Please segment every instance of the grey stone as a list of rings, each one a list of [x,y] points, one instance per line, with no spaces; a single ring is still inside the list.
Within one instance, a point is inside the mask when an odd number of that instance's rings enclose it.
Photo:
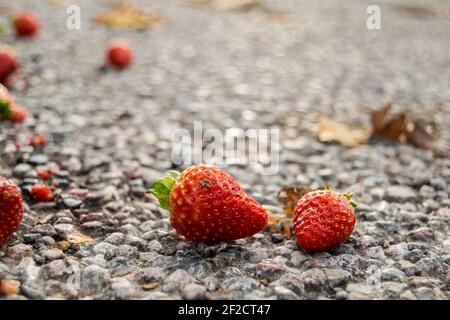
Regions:
[[[59,249],[55,248],[51,248],[51,249],[44,250],[40,253],[49,261],[53,261],[54,260],[61,259],[64,257],[64,253]]]
[[[386,199],[390,201],[398,202],[403,203],[408,201],[413,200],[416,198],[416,194],[414,190],[407,186],[397,185],[395,186],[388,186],[386,190]]]
[[[137,295],[138,291],[137,286],[127,279],[123,278],[114,278],[112,279],[111,280],[111,289],[113,294],[116,299],[122,300],[126,300],[134,298]]]
[[[183,290],[183,297],[188,300],[196,300],[204,298],[204,296],[207,290],[204,286],[194,283],[190,283],[185,286]]]
[[[89,265],[82,271],[81,278],[82,279],[81,284],[81,289],[84,294],[87,295],[99,294],[105,290],[108,290],[110,283],[110,274],[107,270],[96,265]]]
[[[405,273],[396,268],[392,267],[388,267],[381,270],[381,280],[384,281],[397,281],[401,282],[405,280],[407,278],[406,277]]]

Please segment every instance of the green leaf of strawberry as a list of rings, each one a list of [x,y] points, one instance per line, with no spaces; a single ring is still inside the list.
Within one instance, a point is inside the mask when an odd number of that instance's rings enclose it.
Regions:
[[[10,107],[10,103],[8,101],[1,99],[0,100],[0,119],[8,119],[11,117],[12,113],[12,111]]]
[[[148,191],[158,198],[160,206],[164,209],[169,210],[169,201],[170,193],[175,182],[179,174],[179,172],[174,171],[170,171],[170,175],[157,180],[154,182],[152,188]]]

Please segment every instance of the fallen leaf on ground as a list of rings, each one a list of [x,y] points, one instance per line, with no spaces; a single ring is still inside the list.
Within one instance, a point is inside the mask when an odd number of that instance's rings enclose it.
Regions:
[[[278,191],[277,196],[278,201],[283,205],[283,209],[286,215],[290,216],[294,214],[294,210],[295,206],[300,198],[307,193],[312,191],[315,189],[308,187],[294,186],[290,187],[284,188]]]
[[[273,11],[269,10],[268,13],[268,19],[273,21],[280,22],[287,22],[291,20],[292,19],[292,15],[286,12],[282,11]]]
[[[410,123],[408,126],[406,136],[407,134],[407,141],[411,143],[420,148],[427,149],[431,150],[440,155],[444,156],[449,157],[450,153],[450,147],[443,142],[438,140],[437,138],[439,135],[437,128],[434,124],[425,124],[418,122],[414,123]]]
[[[55,247],[59,248],[60,250],[65,251],[70,247],[70,243],[67,241],[58,241],[60,242],[56,242]]]
[[[275,233],[282,233],[284,234],[286,238],[290,239],[292,237],[291,228],[291,227],[293,223],[291,218],[286,217],[286,215],[282,214],[269,214],[269,219],[268,223],[266,227],[267,231],[272,234]]]
[[[199,6],[209,9],[218,10],[247,10],[259,5],[259,0],[182,0],[187,4]]]
[[[288,21],[293,17],[287,12],[276,10],[266,6],[261,0],[181,0],[186,4],[198,6],[206,9],[220,11],[245,11],[250,10],[255,8],[259,8],[267,14],[267,19],[278,22],[284,22]]]
[[[141,287],[145,290],[150,290],[155,288],[159,285],[158,284],[157,282],[151,282],[146,284],[145,284]]]
[[[262,285],[267,286],[269,283],[270,282],[266,279],[260,279],[259,281]]]
[[[371,116],[372,128],[372,136],[379,136],[392,141],[397,141],[404,142],[406,139],[407,117],[403,112],[389,119],[388,116],[392,108],[392,104],[390,103],[379,109],[374,111]]]
[[[431,150],[436,153],[444,156],[448,156],[450,152],[450,148],[443,142],[438,140],[439,135],[439,131],[437,127],[434,123],[425,123],[421,121],[413,121],[408,118],[405,113],[396,114],[389,118],[388,115],[392,108],[390,103],[387,105],[373,112],[371,117],[372,123],[372,137],[380,137],[392,141],[402,143],[408,142],[420,148]]]
[[[99,24],[113,27],[124,28],[147,29],[159,24],[163,21],[163,17],[159,15],[146,13],[142,10],[131,6],[125,5],[120,5],[111,10],[101,13],[94,17],[94,21]]]
[[[19,293],[20,283],[20,282],[13,280],[9,280],[4,279],[0,280],[0,296],[3,295],[7,296],[10,295],[14,295]]]
[[[439,11],[432,8],[411,5],[402,4],[394,6],[394,8],[402,14],[405,14],[421,18],[425,18],[429,17],[440,16]]]
[[[72,233],[74,234],[69,234],[67,237],[68,242],[72,244],[82,244],[92,242],[95,240],[90,237],[79,233]]]
[[[337,142],[345,146],[350,147],[356,147],[367,142],[372,134],[370,129],[353,128],[346,124],[340,123],[329,119],[322,116],[318,120],[317,124],[314,131],[320,141],[325,142]]]

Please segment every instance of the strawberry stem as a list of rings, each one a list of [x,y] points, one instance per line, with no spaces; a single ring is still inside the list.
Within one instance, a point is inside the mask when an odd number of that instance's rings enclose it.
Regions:
[[[176,171],[173,170],[169,171],[169,175],[157,180],[153,182],[152,188],[148,191],[153,195],[158,198],[160,207],[164,209],[169,210],[170,206],[169,199],[170,201],[170,193],[174,184],[180,173]]]

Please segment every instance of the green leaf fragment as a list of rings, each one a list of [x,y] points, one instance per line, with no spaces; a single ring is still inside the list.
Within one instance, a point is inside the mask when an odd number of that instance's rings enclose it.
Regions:
[[[349,193],[344,193],[346,194],[342,194],[349,200],[353,197],[353,194]]]

